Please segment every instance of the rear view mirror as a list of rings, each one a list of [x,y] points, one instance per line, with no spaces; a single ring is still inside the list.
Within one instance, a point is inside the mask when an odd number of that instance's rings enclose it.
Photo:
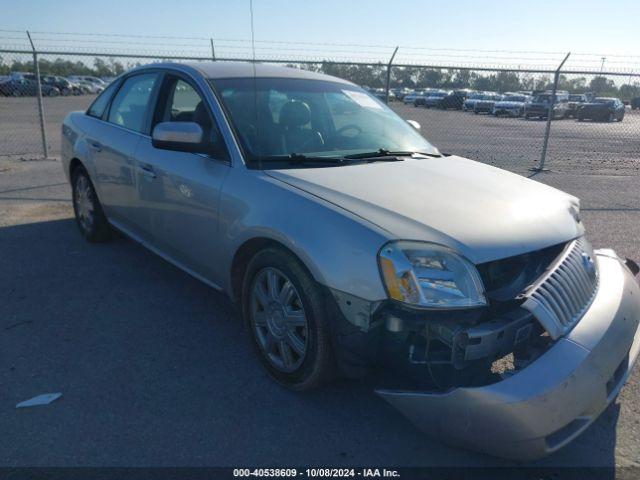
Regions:
[[[414,129],[419,130],[421,129],[421,127],[420,123],[414,120],[406,120],[408,124],[410,124]]]
[[[210,145],[203,141],[203,131],[201,126],[194,122],[162,122],[157,124],[153,130],[152,137],[152,144],[155,148],[178,151],[196,153],[208,153],[210,150]]]

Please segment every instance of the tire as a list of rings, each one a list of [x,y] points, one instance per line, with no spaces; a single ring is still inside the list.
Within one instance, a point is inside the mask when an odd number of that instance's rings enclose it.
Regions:
[[[243,318],[249,330],[254,348],[264,368],[275,381],[289,389],[299,391],[317,388],[331,379],[335,371],[329,323],[328,299],[323,291],[300,262],[293,255],[281,248],[270,247],[257,253],[250,261],[243,279],[241,303]],[[282,297],[290,298],[290,303],[282,303]]]
[[[13,93],[11,93],[13,97],[17,97],[21,96],[21,92],[17,89],[16,89],[11,92]]]
[[[74,170],[72,177],[72,195],[73,205],[76,221],[81,233],[89,242],[96,243],[107,241],[111,238],[111,229],[98,198],[94,187],[86,170],[81,165]]]

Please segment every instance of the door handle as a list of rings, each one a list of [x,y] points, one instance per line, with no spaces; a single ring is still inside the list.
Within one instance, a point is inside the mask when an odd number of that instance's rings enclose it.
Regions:
[[[139,168],[144,176],[153,179],[157,177],[157,176],[152,166],[147,164],[141,164],[140,163]]]
[[[89,141],[89,146],[94,150],[97,152],[99,152],[102,150],[102,146],[99,142],[95,141]]]

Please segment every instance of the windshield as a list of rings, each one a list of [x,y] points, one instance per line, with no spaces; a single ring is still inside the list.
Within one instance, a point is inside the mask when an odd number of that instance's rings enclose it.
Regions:
[[[575,101],[579,102],[583,100],[583,99],[582,95],[570,95],[569,98],[570,101]]]
[[[508,96],[506,97],[505,97],[504,101],[513,102],[525,102],[525,97],[523,96]]]
[[[286,78],[235,78],[210,80],[216,90],[234,128],[248,161],[266,160],[294,154],[318,157],[337,157],[382,150],[420,152],[438,154],[437,150],[432,146],[410,125],[372,95],[353,85],[327,81]]]
[[[434,92],[426,94],[430,97],[442,98],[448,95],[448,93],[446,92]]]
[[[614,100],[605,98],[596,98],[594,101],[594,103],[605,104],[612,105],[614,104]]]

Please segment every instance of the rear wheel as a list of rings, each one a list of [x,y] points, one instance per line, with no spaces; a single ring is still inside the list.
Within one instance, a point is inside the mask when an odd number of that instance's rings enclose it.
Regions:
[[[260,252],[249,262],[243,283],[242,306],[243,316],[250,330],[254,346],[264,367],[272,378],[285,387],[295,390],[307,390],[317,387],[332,377],[334,369],[328,321],[327,300],[322,290],[303,266],[294,256],[282,249],[273,247]]]
[[[83,167],[79,167],[74,170],[72,178],[72,185],[73,189],[72,194],[74,211],[77,224],[81,232],[86,239],[91,242],[102,242],[108,240],[110,237],[111,230],[96,193],[88,174]]]

